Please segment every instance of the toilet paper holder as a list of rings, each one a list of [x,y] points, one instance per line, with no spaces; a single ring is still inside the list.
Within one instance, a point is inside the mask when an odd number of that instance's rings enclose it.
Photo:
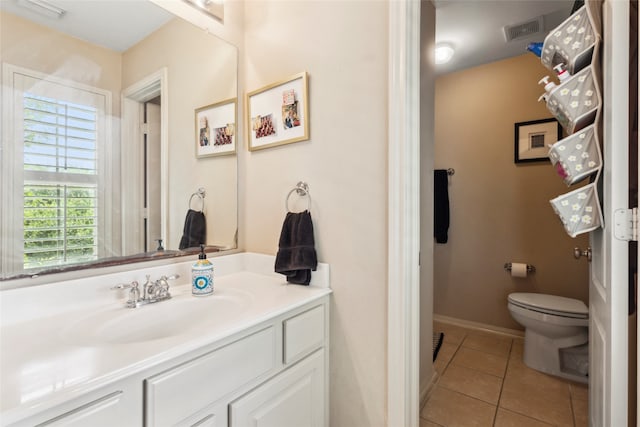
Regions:
[[[534,273],[536,270],[535,266],[527,264],[526,269],[527,267],[527,273]],[[505,263],[504,266],[505,271],[511,272],[512,268],[512,263]]]

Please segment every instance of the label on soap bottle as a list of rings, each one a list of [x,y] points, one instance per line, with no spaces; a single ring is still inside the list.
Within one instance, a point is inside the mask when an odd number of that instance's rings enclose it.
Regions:
[[[213,288],[213,265],[208,260],[204,259],[203,260],[199,260],[192,266],[192,294],[195,296],[204,296],[212,294],[214,289]]]

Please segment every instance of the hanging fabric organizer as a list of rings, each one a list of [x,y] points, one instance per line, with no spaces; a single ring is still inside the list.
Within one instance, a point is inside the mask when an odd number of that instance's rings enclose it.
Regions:
[[[600,38],[600,3],[588,2],[546,36],[542,50],[541,59],[542,64],[549,69],[558,72],[559,84],[549,83],[548,77],[543,78],[546,92],[539,98],[545,100],[548,110],[555,116],[566,132],[568,136],[550,146],[549,157],[556,171],[566,184],[570,186],[590,177],[591,183],[550,200],[552,208],[559,217],[567,233],[572,237],[595,230],[603,225],[603,221],[597,186],[603,164],[599,138],[599,124],[601,104],[601,98],[598,62]]]

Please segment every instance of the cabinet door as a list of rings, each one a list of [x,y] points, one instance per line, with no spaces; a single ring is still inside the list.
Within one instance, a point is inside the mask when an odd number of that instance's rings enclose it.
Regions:
[[[230,427],[325,427],[326,410],[324,349],[320,349],[251,392],[238,399],[230,405]]]

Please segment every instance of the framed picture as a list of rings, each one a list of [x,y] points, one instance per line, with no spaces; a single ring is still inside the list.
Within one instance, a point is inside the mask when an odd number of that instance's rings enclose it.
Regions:
[[[231,155],[236,153],[236,135],[237,99],[233,98],[227,100],[199,108],[195,110],[195,132],[196,158],[215,156]]]
[[[303,141],[309,139],[308,86],[307,72],[302,72],[283,81],[275,83],[248,93],[246,98],[248,149],[251,151]]]
[[[515,123],[515,140],[514,157],[515,163],[520,163],[542,161],[548,161],[549,144],[550,146],[562,138],[562,128],[559,122],[553,118],[525,122]]]

